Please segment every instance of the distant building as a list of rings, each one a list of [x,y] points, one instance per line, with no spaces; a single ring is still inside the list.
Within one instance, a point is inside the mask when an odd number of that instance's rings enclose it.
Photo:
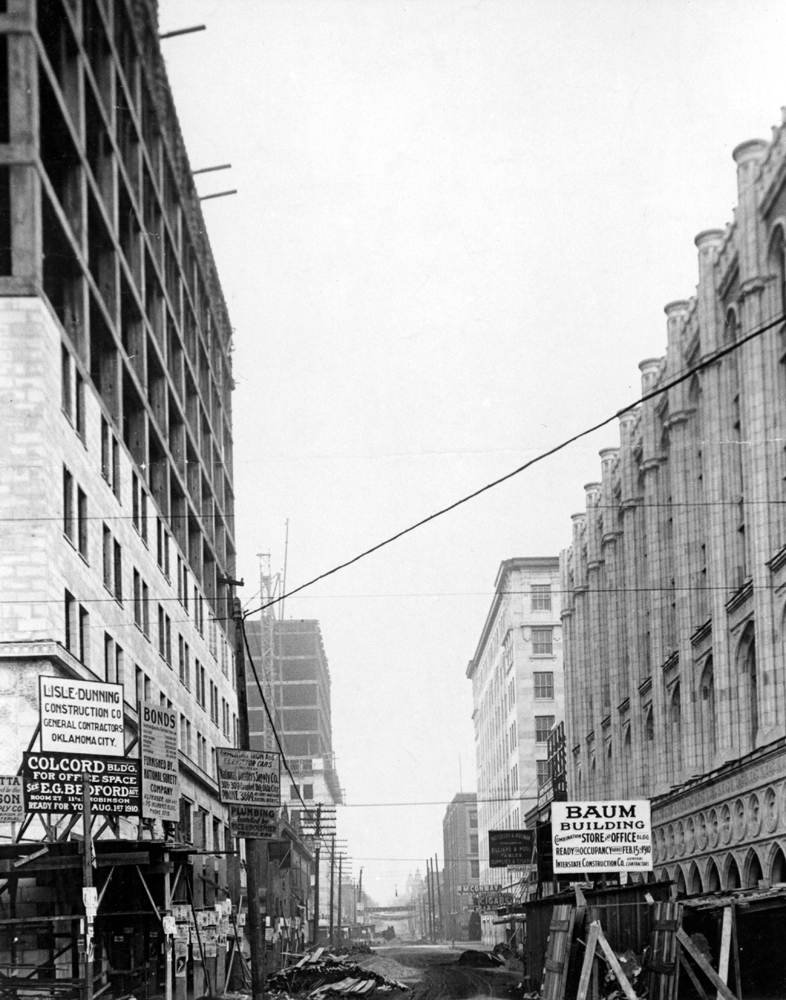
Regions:
[[[481,884],[505,882],[509,875],[518,879],[521,873],[489,868],[488,830],[524,828],[524,816],[537,801],[538,787],[548,779],[547,738],[554,724],[563,718],[563,669],[559,561],[558,557],[512,558],[501,563],[495,585],[495,594],[474,656],[465,671],[472,683],[473,695],[479,819],[479,869]],[[490,917],[484,919],[484,940],[493,938]]]
[[[443,823],[444,878],[445,894],[444,904],[446,928],[446,935],[449,939],[468,940],[468,932],[471,896],[458,890],[463,886],[479,881],[478,838],[478,818],[477,795],[473,793],[458,793],[447,807]]]
[[[573,541],[562,560],[563,619],[565,623],[569,794],[574,799],[651,798],[656,877],[673,879],[679,890],[690,894],[786,880],[786,810],[782,791],[786,774],[786,450],[785,368],[786,348],[786,126],[775,128],[772,142],[753,140],[736,147],[738,202],[732,225],[698,234],[698,286],[695,297],[666,305],[666,356],[641,362],[642,393],[656,395],[620,416],[620,446],[601,450],[601,481],[586,486],[586,510],[573,517]]]

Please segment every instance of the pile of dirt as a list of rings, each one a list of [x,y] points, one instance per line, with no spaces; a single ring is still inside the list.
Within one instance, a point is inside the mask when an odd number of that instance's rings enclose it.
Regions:
[[[471,949],[461,953],[457,960],[457,964],[464,966],[469,966],[481,968],[499,968],[505,965],[505,959],[495,953]]]
[[[399,981],[420,979],[422,970],[402,965],[394,959],[374,953],[367,956],[362,956],[357,959],[358,965],[388,979]]]

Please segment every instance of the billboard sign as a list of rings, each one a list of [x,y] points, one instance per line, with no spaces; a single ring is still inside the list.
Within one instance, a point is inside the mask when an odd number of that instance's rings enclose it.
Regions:
[[[39,703],[42,751],[85,753],[124,757],[124,738],[123,688],[120,684],[85,681],[61,677],[39,676]]]
[[[179,818],[179,802],[180,790],[177,743],[177,716],[176,711],[146,702],[140,702],[140,750],[142,765],[142,817],[177,822]]]
[[[562,872],[581,870],[589,872],[630,871],[640,872],[652,871],[653,865],[650,804],[648,800],[630,800],[632,801],[552,802],[553,869],[556,877]]]
[[[532,862],[535,832],[531,829],[509,830],[489,831],[489,867],[502,867],[526,865]]]
[[[139,760],[64,753],[24,752],[23,756],[22,776],[25,807],[28,812],[57,813],[81,813],[83,806],[83,775],[89,776],[92,812],[115,816],[140,816],[140,775]]]
[[[23,799],[22,778],[16,774],[9,776],[0,776],[0,823],[19,822],[23,821],[25,817],[25,812]]]
[[[275,752],[244,750],[222,748],[217,750],[219,779],[219,800],[224,804],[280,807],[280,754]]]
[[[231,805],[230,810],[230,836],[238,838],[246,838],[266,840],[278,840],[278,809],[255,805]]]

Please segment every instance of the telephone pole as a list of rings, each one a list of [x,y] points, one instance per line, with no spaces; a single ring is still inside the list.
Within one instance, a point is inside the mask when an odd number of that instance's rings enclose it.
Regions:
[[[438,861],[438,856],[435,852],[435,866],[436,884],[439,915],[439,929],[440,935],[444,937],[445,933],[444,924],[444,916],[443,912]]]
[[[263,844],[257,838],[245,838],[248,911],[248,922],[252,983],[252,1000],[265,1000],[265,945],[263,928],[260,918],[260,875],[262,867]],[[236,596],[233,600],[233,615],[235,626],[235,643],[238,711],[239,749],[250,750],[250,738],[246,681],[245,650],[241,601]],[[267,849],[265,844],[265,863]]]
[[[318,946],[319,919],[320,889],[319,879],[320,875],[320,861],[321,811],[322,807],[321,804],[317,806],[315,830],[315,875],[314,898],[313,935],[314,948]]]

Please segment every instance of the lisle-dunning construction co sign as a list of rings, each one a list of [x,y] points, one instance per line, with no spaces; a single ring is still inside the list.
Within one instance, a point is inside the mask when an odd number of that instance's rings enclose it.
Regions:
[[[652,850],[650,804],[647,799],[630,801],[552,802],[551,817],[553,844],[553,866],[555,875],[562,871],[652,871]]]
[[[123,687],[119,684],[84,681],[60,677],[39,676],[39,700],[42,750],[64,753],[88,753],[121,757],[125,755],[124,738]]]

